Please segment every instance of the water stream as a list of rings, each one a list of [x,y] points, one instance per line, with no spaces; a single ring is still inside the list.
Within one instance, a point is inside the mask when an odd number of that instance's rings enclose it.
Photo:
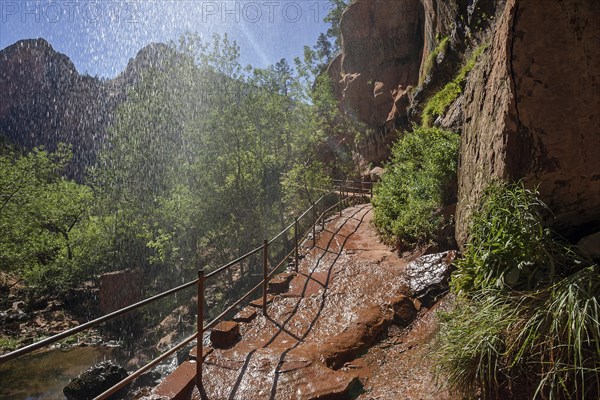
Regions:
[[[96,363],[106,360],[114,359],[113,352],[115,347],[99,346],[90,346],[88,347],[74,347],[66,350],[58,349],[42,351],[10,361],[0,366],[0,400],[52,400],[65,399],[62,390],[69,383],[71,379]]]

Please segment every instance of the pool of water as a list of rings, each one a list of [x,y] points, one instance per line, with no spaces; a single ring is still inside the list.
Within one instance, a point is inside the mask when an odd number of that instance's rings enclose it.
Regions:
[[[104,346],[98,347],[90,346],[88,347],[75,347],[65,350],[56,349],[36,353],[16,359],[0,365],[0,400],[50,400],[65,399],[62,391],[72,378],[99,362],[113,359],[114,348]]]

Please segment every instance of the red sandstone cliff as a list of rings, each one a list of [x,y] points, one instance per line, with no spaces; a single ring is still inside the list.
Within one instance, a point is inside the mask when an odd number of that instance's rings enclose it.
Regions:
[[[457,213],[457,238],[460,245],[466,241],[470,215],[484,187],[496,179],[512,181],[524,179],[527,185],[538,187],[544,200],[556,214],[552,226],[573,239],[600,229],[600,3],[586,0],[544,1],[540,0],[472,1],[401,0],[397,1],[357,0],[344,12],[341,23],[342,52],[331,64],[328,71],[336,85],[336,92],[343,110],[354,113],[377,133],[359,149],[367,162],[379,163],[387,158],[390,145],[395,138],[392,128],[410,129],[410,121],[418,122],[419,111],[426,100],[450,80],[471,49],[484,42],[491,45],[468,76],[465,90],[438,123],[462,134]],[[429,74],[425,77],[424,62],[439,38],[448,36],[449,47],[434,62]]]

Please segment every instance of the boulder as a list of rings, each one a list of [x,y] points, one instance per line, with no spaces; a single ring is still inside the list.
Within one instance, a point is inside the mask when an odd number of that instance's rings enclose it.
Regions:
[[[380,167],[375,167],[369,171],[369,175],[371,183],[372,182],[378,182],[381,178],[383,175],[385,171],[384,168]]]
[[[413,301],[408,297],[403,295],[399,295],[399,296],[391,300],[391,305],[394,312],[394,322],[399,325],[404,326],[408,326],[414,319],[416,317],[417,311],[416,307]]]
[[[94,398],[119,382],[129,375],[126,370],[110,361],[106,361],[98,364],[90,368],[72,380],[63,390],[63,392],[67,400],[89,400]],[[127,386],[108,398],[110,399],[124,399],[127,392]]]
[[[411,262],[405,267],[405,277],[407,284],[412,296],[419,300],[420,304],[426,307],[430,307],[442,295],[448,291],[450,274],[452,270],[452,263],[456,256],[456,251],[447,251],[447,252],[431,254],[422,256]]]

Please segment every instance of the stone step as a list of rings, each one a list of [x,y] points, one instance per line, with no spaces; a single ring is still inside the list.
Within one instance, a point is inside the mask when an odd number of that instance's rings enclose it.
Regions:
[[[268,293],[275,294],[280,294],[288,291],[290,283],[296,274],[292,272],[288,272],[290,273],[285,273],[279,274],[275,276],[269,281],[268,286]]]
[[[192,361],[196,361],[197,359],[197,346],[194,346],[191,350],[189,354],[189,360]],[[213,350],[213,348],[211,347],[203,347],[203,359],[205,359]]]
[[[249,305],[254,307],[261,308],[262,308],[263,304],[263,300],[262,295],[261,297],[257,299],[250,302]],[[266,301],[267,305],[271,303],[273,300],[274,296],[270,294],[267,294],[267,298]]]
[[[239,326],[238,322],[230,321],[224,321],[219,323],[211,330],[210,335],[210,340],[214,348],[218,348],[223,349],[233,347],[241,338]]]
[[[170,374],[154,389],[153,394],[159,397],[164,397],[173,400],[187,400],[191,398],[195,386],[196,366],[196,361],[185,361]]]
[[[247,323],[252,321],[257,315],[257,309],[254,307],[248,306],[239,311],[233,318],[234,321],[237,322]]]

